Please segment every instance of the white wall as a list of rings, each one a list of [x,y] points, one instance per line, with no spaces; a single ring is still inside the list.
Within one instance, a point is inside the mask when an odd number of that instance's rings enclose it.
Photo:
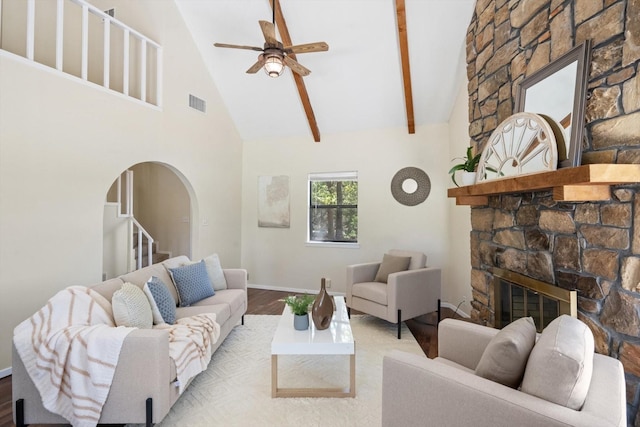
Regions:
[[[85,285],[100,281],[102,273],[103,217],[105,194],[119,173],[132,165],[147,161],[162,162],[176,169],[191,193],[192,257],[200,257],[218,251],[224,266],[240,266],[240,231],[242,144],[173,1],[117,0],[108,2],[116,8],[122,20],[146,33],[164,46],[164,110],[160,111],[27,64],[6,54],[0,55],[0,197],[0,371],[11,365],[11,340],[13,328],[36,311],[57,291],[69,285]],[[207,114],[188,108],[189,92],[207,100]]]
[[[265,140],[245,142],[243,158],[242,235],[242,265],[249,270],[251,284],[273,288],[319,290],[321,276],[332,278],[332,292],[345,292],[346,264],[381,260],[384,252],[396,248],[422,251],[427,254],[429,266],[444,267],[448,253],[447,219],[448,207],[445,189],[449,186],[448,171],[448,125],[417,127],[416,134],[408,135],[406,128],[392,129],[343,134],[323,135],[321,143],[314,143],[310,137],[284,140]],[[307,246],[307,177],[309,172],[331,172],[335,171],[357,171],[359,184],[359,249],[324,247]],[[291,227],[287,229],[257,227],[257,197],[258,177],[262,175],[286,175],[290,176]],[[390,192],[390,183],[396,171],[409,166],[419,167],[429,175],[431,182],[431,194],[425,202],[413,207],[404,206],[395,201]]]
[[[448,199],[448,227],[449,249],[445,271],[445,280],[446,286],[443,286],[443,299],[457,306],[465,298],[466,302],[460,305],[459,312],[467,317],[470,312],[471,291],[470,280],[471,263],[470,258],[470,234],[471,230],[470,213],[470,206],[456,206],[455,199]],[[468,117],[468,97],[466,84],[461,84],[449,122],[449,139],[450,137],[448,169],[456,162],[449,162],[452,158],[464,156],[470,141],[468,133],[469,122]],[[448,179],[448,186],[453,187],[452,179]]]

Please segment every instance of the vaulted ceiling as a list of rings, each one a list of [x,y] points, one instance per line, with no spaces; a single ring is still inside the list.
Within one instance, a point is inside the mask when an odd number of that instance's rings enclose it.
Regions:
[[[447,121],[465,69],[464,52],[466,33],[475,2],[471,0],[280,0],[281,11],[293,45],[322,41],[328,43],[329,51],[296,55],[298,62],[312,71],[310,75],[304,78],[304,84],[319,132],[315,139],[291,71],[287,68],[280,78],[270,78],[262,71],[247,75],[246,70],[255,63],[260,52],[213,47],[214,42],[263,47],[264,40],[258,20],[272,21],[271,0],[176,0],[179,8],[242,139],[251,140],[270,138],[301,137],[312,142],[325,134],[395,127],[408,127],[398,21],[398,3],[404,3],[414,121],[416,126]],[[283,39],[276,22],[278,41]]]

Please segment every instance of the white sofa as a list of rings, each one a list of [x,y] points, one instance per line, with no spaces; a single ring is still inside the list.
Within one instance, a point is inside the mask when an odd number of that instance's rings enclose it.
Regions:
[[[176,367],[169,355],[169,335],[167,330],[151,329],[136,329],[126,337],[122,347],[111,387],[100,418],[100,424],[145,423],[149,425],[161,421],[179,397],[178,388],[173,383],[176,379]],[[234,327],[240,323],[244,324],[244,315],[247,309],[247,274],[245,269],[223,269],[228,288],[216,291],[214,295],[189,306],[176,308],[176,319],[202,313],[215,313],[220,327],[220,336],[213,349],[215,351]],[[30,378],[14,346],[12,369],[12,389],[14,406],[14,421],[17,426],[29,424],[68,424],[65,419],[45,409],[42,405],[39,393]],[[151,276],[159,277],[166,285],[177,304],[178,296],[165,265],[174,266],[190,262],[186,256],[170,258],[162,264],[155,264],[113,279],[89,286],[111,301],[113,294],[126,282],[142,287]]]
[[[535,427],[544,426],[623,427],[627,425],[626,410],[625,379],[621,363],[616,359],[598,354],[593,354],[593,370],[585,401],[580,410],[574,410],[506,386],[479,376],[474,373],[485,349],[498,330],[458,320],[446,319],[439,324],[438,339],[438,358],[432,359],[395,350],[383,359],[382,427],[406,427],[427,425],[440,426],[504,426]]]

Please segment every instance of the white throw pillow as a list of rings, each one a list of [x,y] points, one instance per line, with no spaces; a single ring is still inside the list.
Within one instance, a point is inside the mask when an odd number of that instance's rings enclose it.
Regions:
[[[593,368],[594,340],[592,332],[587,325],[579,320],[566,315],[562,315],[554,320],[546,327],[532,350],[527,364],[521,389],[524,392],[575,410],[580,410],[584,403],[590,384]]]
[[[227,284],[221,264],[219,258],[217,254],[213,254],[205,258],[204,259],[207,272],[214,290],[216,291],[220,290],[227,289]]]
[[[524,317],[510,323],[494,336],[485,349],[475,371],[477,375],[513,388],[517,388],[522,380],[530,353],[535,344],[536,330],[532,317]]]
[[[152,328],[153,322],[153,317],[150,305],[146,295],[142,289],[135,285],[130,283],[124,283],[121,288],[113,294],[112,300],[112,304],[114,319],[117,326],[134,327],[144,329],[148,329]]]

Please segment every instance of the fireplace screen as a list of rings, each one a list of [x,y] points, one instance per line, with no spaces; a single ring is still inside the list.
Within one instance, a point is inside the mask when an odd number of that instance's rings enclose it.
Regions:
[[[577,317],[577,296],[575,290],[571,291],[516,273],[498,268],[493,268],[492,272],[495,277],[493,282],[495,295],[494,304],[496,327],[501,328],[519,318],[531,316],[536,324],[536,329],[540,332],[554,319],[562,314],[566,314]]]

